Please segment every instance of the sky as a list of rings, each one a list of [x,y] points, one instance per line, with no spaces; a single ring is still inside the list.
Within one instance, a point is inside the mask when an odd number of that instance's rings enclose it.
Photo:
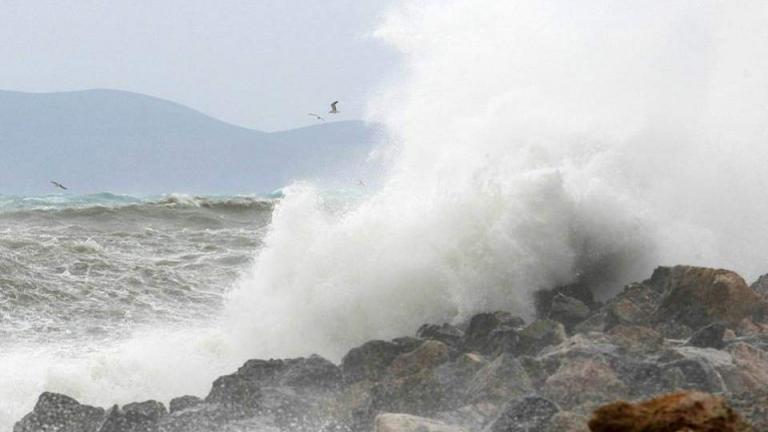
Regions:
[[[162,0],[0,0],[0,58],[4,59],[0,74],[0,89],[39,92],[108,88],[138,92],[175,101],[230,123],[266,131],[289,129],[316,123],[307,112],[326,113],[330,102],[338,99],[341,112],[334,120],[363,118],[367,99],[396,73],[399,63],[398,54],[371,35],[394,0]]]

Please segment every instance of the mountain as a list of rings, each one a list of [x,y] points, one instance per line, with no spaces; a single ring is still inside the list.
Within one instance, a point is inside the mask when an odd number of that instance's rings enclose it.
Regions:
[[[9,194],[37,193],[52,190],[48,180],[58,180],[75,192],[161,193],[174,192],[203,193],[265,193],[280,187],[295,179],[322,177],[349,171],[358,171],[376,139],[376,128],[359,121],[330,122],[288,131],[269,133],[245,128],[226,123],[176,103],[140,94],[114,90],[87,90],[83,91],[52,93],[31,93],[0,91],[0,193]]]

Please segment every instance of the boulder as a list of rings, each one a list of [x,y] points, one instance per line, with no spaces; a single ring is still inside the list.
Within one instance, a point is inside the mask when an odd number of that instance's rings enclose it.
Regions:
[[[727,328],[724,324],[718,323],[713,323],[701,328],[693,334],[687,343],[689,345],[704,348],[722,349],[725,345],[724,338]]]
[[[376,381],[382,378],[392,361],[400,354],[411,351],[421,344],[424,341],[414,338],[401,338],[390,341],[376,340],[367,342],[364,344],[351,350],[342,358],[341,365],[341,371],[345,385],[363,380]]]
[[[678,392],[635,404],[621,401],[609,404],[596,410],[589,422],[589,427],[592,432],[660,432],[683,431],[710,432],[747,432],[753,429],[730,407],[719,397],[704,393],[694,392]]]
[[[567,411],[560,411],[551,418],[550,427],[547,432],[590,432],[587,424],[589,419],[589,418],[583,415]]]
[[[541,390],[542,394],[556,402],[565,409],[576,409],[585,404],[593,405],[625,397],[628,392],[626,386],[618,377],[616,373],[607,362],[599,357],[594,358],[578,357],[562,363],[556,372],[547,378]]]
[[[444,423],[437,420],[406,414],[384,413],[376,416],[374,431],[377,432],[467,432],[467,430],[461,427]]]
[[[619,324],[607,331],[611,341],[625,352],[633,354],[646,353],[652,353],[660,350],[664,342],[663,336],[653,329],[645,326]]]
[[[766,274],[761,276],[754,282],[750,285],[751,289],[757,293],[762,295],[768,298],[768,274]]]
[[[204,401],[196,396],[188,395],[178,397],[171,400],[169,404],[169,409],[170,413],[172,413],[193,407]]]
[[[732,374],[728,375],[728,384],[729,390],[741,393],[749,393],[754,394],[766,389],[768,389],[768,352],[752,346],[743,342],[737,342],[728,346],[727,350],[731,355],[735,367]]]
[[[530,379],[519,361],[509,354],[502,354],[478,371],[470,381],[466,389],[465,396],[466,400],[471,403],[486,401],[498,402],[525,395],[533,390]]]
[[[449,346],[457,346],[461,341],[465,333],[458,328],[449,324],[445,323],[441,325],[431,324],[423,324],[417,331],[417,337],[424,339],[430,339],[442,342]]]
[[[729,270],[682,266],[669,268],[657,268],[652,278],[665,294],[655,316],[655,321],[675,321],[686,325],[695,330],[716,322],[721,322],[731,327],[735,327],[745,318],[755,315],[765,307],[765,300],[749,287],[739,275]]]
[[[548,346],[557,345],[565,341],[567,337],[564,326],[560,322],[549,320],[537,320],[532,323],[518,332],[519,337],[515,351],[516,355],[536,355],[543,349]]]
[[[497,419],[484,430],[487,432],[547,432],[551,430],[551,423],[552,419],[560,410],[557,404],[547,399],[537,396],[529,396],[513,400],[507,404]]]
[[[45,392],[40,395],[33,411],[22,418],[13,428],[13,432],[38,432],[42,431],[59,432],[97,432],[105,418],[105,409],[82,405],[74,399],[60,394]]]
[[[433,340],[428,340],[411,352],[401,354],[392,361],[384,378],[371,388],[371,406],[374,410],[406,413],[420,415],[430,415],[438,411],[447,399],[448,391],[439,378],[436,369],[449,360],[447,344]]]
[[[158,421],[168,413],[162,403],[154,401],[147,401],[145,402],[128,404],[120,408],[116,405],[108,412],[107,417],[98,432],[155,432],[159,430]]]
[[[577,324],[589,317],[591,313],[590,309],[586,304],[579,300],[565,295],[561,293],[558,293],[552,298],[549,309],[548,318],[562,323],[566,329],[571,329]]]
[[[522,327],[525,323],[522,319],[507,312],[502,312],[498,311],[490,313],[481,313],[476,315],[471,318],[469,325],[464,335],[463,345],[465,351],[477,351],[484,354],[489,354],[496,351],[496,347],[493,343],[491,335],[496,331],[505,330],[511,330]]]

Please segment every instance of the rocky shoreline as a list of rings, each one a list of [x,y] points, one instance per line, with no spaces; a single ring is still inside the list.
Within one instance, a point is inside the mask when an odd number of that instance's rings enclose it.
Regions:
[[[559,432],[598,431],[768,431],[768,275],[749,285],[735,272],[718,269],[678,266],[656,268],[649,280],[629,285],[607,302],[596,301],[587,286],[571,285],[540,293],[536,300],[539,319],[529,323],[504,311],[480,313],[464,324],[425,324],[413,335],[387,341],[373,340],[349,351],[338,365],[318,356],[278,360],[248,360],[237,372],[217,378],[206,397],[180,396],[166,406],[154,400],[103,409],[83,405],[66,395],[42,393],[34,409],[15,425],[14,432],[67,432],[342,431],[412,432],[524,431]],[[655,399],[634,405],[620,401]]]

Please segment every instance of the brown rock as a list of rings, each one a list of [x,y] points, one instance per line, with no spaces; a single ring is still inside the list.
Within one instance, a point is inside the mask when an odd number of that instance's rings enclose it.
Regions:
[[[697,392],[678,392],[635,404],[622,401],[612,403],[596,409],[588,425],[592,432],[745,432],[752,431],[751,427],[731,408],[719,397],[710,394]]]
[[[682,266],[669,268],[658,268],[651,279],[662,289],[665,295],[655,317],[657,321],[677,321],[689,326],[694,330],[715,322],[722,322],[732,327],[737,326],[743,319],[756,314],[764,308],[765,300],[749,287],[739,275],[729,270]]]
[[[564,409],[574,409],[586,404],[591,408],[598,404],[625,397],[627,393],[626,387],[609,365],[600,358],[588,358],[580,357],[562,363],[556,372],[545,381],[542,392],[547,397],[558,403]]]
[[[656,331],[648,327],[633,325],[625,325],[621,324],[614,327],[608,332],[611,342],[629,353],[641,353],[654,352],[660,349],[664,342],[664,338]]]

